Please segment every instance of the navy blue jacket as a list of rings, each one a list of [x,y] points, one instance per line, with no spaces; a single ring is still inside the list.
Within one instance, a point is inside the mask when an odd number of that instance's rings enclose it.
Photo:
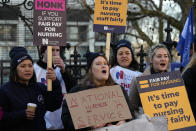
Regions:
[[[188,95],[188,96],[190,103],[193,113],[193,114],[196,119],[196,99],[195,95],[196,89],[196,78],[195,80],[196,76],[196,65],[192,67],[187,69],[182,76],[185,84]]]
[[[2,118],[0,118],[0,131],[46,131],[46,127],[44,117],[46,111],[53,111],[61,107],[62,101],[62,94],[60,84],[57,79],[54,82],[53,80],[53,90],[49,92],[47,90],[47,86],[41,83],[29,83],[29,85],[28,86],[23,84],[13,82],[9,82],[4,85],[0,88],[0,108],[2,108]],[[26,115],[25,111],[27,107],[27,103],[33,103],[37,104],[37,106],[34,120],[27,120]]]

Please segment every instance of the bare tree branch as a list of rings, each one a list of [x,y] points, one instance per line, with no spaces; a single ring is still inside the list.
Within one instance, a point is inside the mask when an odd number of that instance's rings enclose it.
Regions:
[[[82,0],[81,4],[85,7],[83,8],[86,8],[89,12],[90,16],[92,14],[94,14],[94,10],[92,9],[91,8],[87,3],[86,0]]]
[[[145,32],[138,24],[139,20],[140,22],[148,18],[155,18],[158,23],[154,25],[154,28],[156,28],[156,31],[159,36],[158,35],[159,41],[160,42],[162,42],[164,39],[164,20],[169,21],[172,27],[173,27],[181,32],[183,28],[185,22],[189,12],[189,10],[192,5],[192,1],[190,0],[175,0],[171,1],[171,2],[173,6],[167,8],[177,7],[179,6],[180,7],[182,11],[181,14],[177,14],[175,15],[179,15],[174,17],[166,14],[162,9],[163,7],[164,0],[159,0],[159,5],[156,4],[155,0],[128,0],[128,4],[130,4],[134,7],[136,6],[137,9],[135,11],[135,8],[132,9],[127,11],[127,21],[134,26],[131,27],[135,29],[137,33],[135,35],[129,32],[124,33],[126,34],[135,37],[137,40],[137,38],[141,39],[145,41],[150,45],[153,45],[153,37],[152,37],[148,34],[149,35],[145,34]],[[94,11],[93,7],[89,6],[86,0],[81,0],[83,7],[87,9],[89,12],[89,14],[93,14],[95,12]],[[195,20],[196,22],[196,18],[195,16]]]
[[[131,20],[131,18],[129,17],[135,16],[135,17],[139,15],[139,16],[142,15],[148,16],[151,17],[158,17],[164,19],[168,21],[170,21],[171,25],[180,30],[182,30],[182,26],[180,21],[177,20],[173,17],[167,15],[160,10],[155,10],[157,11],[145,9],[142,5],[142,4],[136,1],[132,2],[130,2],[136,4],[140,9],[141,11],[136,13],[130,12],[127,13],[132,15],[130,16],[128,16],[127,20]],[[162,2],[160,2],[160,6],[162,6]],[[163,7],[159,7],[160,9]]]
[[[153,0],[149,0],[150,3],[151,1],[151,3],[156,10],[158,10],[158,8],[154,2]]]
[[[133,21],[133,26],[137,31],[139,34],[143,39],[145,41],[149,44],[148,45],[152,46],[154,44],[150,38],[142,31],[137,22],[136,20],[134,23]]]

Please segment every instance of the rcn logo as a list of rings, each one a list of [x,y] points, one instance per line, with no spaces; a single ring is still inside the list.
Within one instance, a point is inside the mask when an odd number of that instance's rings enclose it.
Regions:
[[[121,71],[116,73],[116,78],[118,79],[120,79],[118,78],[123,79],[124,73],[125,72]]]

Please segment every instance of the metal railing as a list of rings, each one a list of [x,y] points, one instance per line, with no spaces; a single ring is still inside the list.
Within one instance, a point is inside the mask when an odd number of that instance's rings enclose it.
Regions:
[[[78,52],[76,48],[76,46],[73,53],[73,54],[70,55],[70,59],[65,61],[66,67],[66,68],[74,78],[78,81],[82,79],[86,74],[87,73],[86,60],[86,56],[81,56]],[[10,66],[10,61],[8,60],[0,60],[0,83],[1,85],[9,80]],[[140,71],[143,72],[145,68],[144,57],[146,57],[146,53],[144,53],[144,50],[142,46],[141,47],[140,51],[137,56],[140,57],[140,64],[139,62],[140,67]],[[87,52],[89,51],[88,49]],[[38,60],[33,60],[36,61]]]

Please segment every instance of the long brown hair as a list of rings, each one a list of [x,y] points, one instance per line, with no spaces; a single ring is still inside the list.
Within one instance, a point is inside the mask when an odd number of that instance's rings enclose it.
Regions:
[[[80,84],[81,84],[83,88],[88,88],[90,86],[95,86],[93,73],[92,72],[92,68],[93,64],[92,64],[88,71],[87,75],[85,77],[81,82]],[[109,86],[114,85],[114,82],[109,72],[109,76],[107,80],[106,81],[105,86]],[[102,57],[106,60],[109,67],[110,68],[109,62],[108,61],[106,57],[104,56],[100,56]]]

